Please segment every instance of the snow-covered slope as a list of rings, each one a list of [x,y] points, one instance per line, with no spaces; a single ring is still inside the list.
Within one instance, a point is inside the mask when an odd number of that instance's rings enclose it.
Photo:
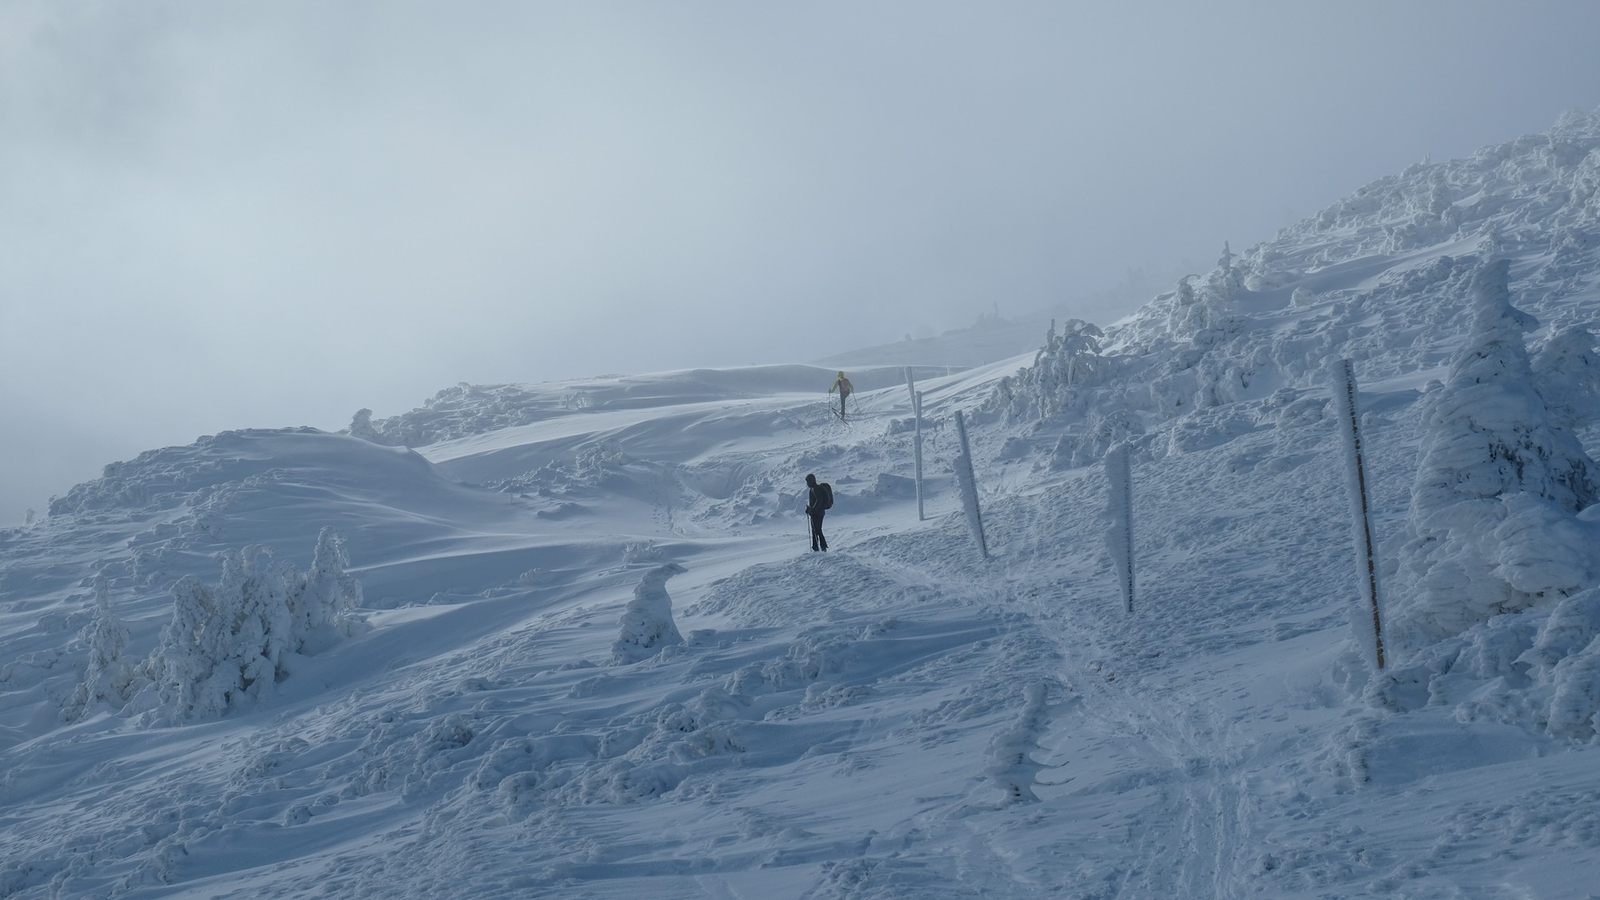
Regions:
[[[816,399],[834,380],[834,370],[805,365],[776,365],[727,369],[700,369],[642,375],[615,375],[533,385],[458,386],[439,392],[421,407],[396,417],[372,421],[366,410],[359,412],[350,432],[373,442],[417,446],[585,413],[655,410],[665,406],[692,406],[696,404],[726,404],[736,401],[769,401],[776,397]],[[858,390],[869,391],[905,383],[902,368],[877,364],[852,370],[852,382]],[[934,370],[919,366],[916,375],[933,374]]]
[[[142,455],[59,499],[44,522],[0,536],[0,896],[1125,897],[1586,897],[1600,877],[1600,789],[1593,728],[1546,712],[1584,710],[1569,649],[1594,622],[1546,597],[1404,657],[1388,676],[1366,670],[1346,621],[1356,595],[1342,463],[1323,372],[1330,357],[1351,356],[1361,379],[1374,519],[1391,573],[1408,527],[1425,419],[1469,333],[1470,285],[1490,255],[1510,259],[1510,299],[1546,323],[1530,337],[1537,352],[1564,326],[1589,322],[1600,298],[1600,117],[1570,116],[1549,133],[1382,180],[1101,331],[1069,321],[1038,352],[959,372],[923,370],[928,521],[916,519],[909,402],[900,369],[855,366],[851,422],[838,422],[823,398],[831,371],[797,365],[608,377],[551,385],[450,388],[410,414],[354,422],[350,433],[237,431]],[[71,700],[121,623],[131,664],[161,647],[184,575],[238,594],[218,555],[255,543],[303,569],[324,525],[345,536],[366,624],[335,644],[290,657],[272,695],[209,718],[167,716],[155,668],[83,709]],[[1117,443],[1131,449],[1137,593],[1130,617],[1105,548],[1103,453]],[[991,561],[981,562],[962,521],[951,472],[955,409],[969,413]],[[836,487],[828,554],[807,553],[802,476],[813,471]],[[1575,402],[1559,411],[1593,445],[1593,410]]]
[[[949,369],[981,366],[1033,351],[1038,347],[1039,337],[1046,329],[1051,317],[1048,313],[1042,312],[1002,319],[998,313],[985,314],[969,327],[950,330],[935,336],[919,338],[908,337],[902,341],[841,352],[817,361],[820,366],[851,367],[885,365],[931,366]]]

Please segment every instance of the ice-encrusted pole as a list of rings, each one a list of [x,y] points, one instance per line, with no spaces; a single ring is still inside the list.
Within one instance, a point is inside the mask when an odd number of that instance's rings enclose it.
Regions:
[[[1128,445],[1122,444],[1106,452],[1104,463],[1108,485],[1107,515],[1109,522],[1109,529],[1106,535],[1107,546],[1112,559],[1124,600],[1125,612],[1132,614],[1135,588],[1131,467]]]
[[[923,484],[922,443],[922,395],[915,388],[911,367],[906,367],[904,371],[912,405],[914,421],[914,442],[913,446],[915,483],[919,522],[925,520]]]
[[[983,558],[988,559],[989,555],[987,550],[981,515],[969,441],[962,413],[958,410],[954,413],[960,445],[960,454],[956,461],[955,466],[966,519]]]
[[[1364,460],[1364,451],[1360,430],[1357,388],[1351,360],[1338,358],[1331,366],[1337,428],[1342,436],[1348,495],[1350,504],[1359,590],[1365,602],[1363,610],[1353,617],[1362,645],[1374,648],[1371,660],[1379,670],[1386,666],[1380,607],[1380,587]]]
[[[922,423],[923,393],[918,391],[915,396],[915,411],[914,418],[915,422],[914,453],[916,489],[918,505],[919,521],[925,520],[923,482]]]

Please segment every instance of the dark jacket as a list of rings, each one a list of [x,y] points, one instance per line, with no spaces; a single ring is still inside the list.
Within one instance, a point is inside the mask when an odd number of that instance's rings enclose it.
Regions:
[[[814,515],[822,515],[826,512],[822,505],[819,494],[820,490],[820,486],[814,486],[809,488],[806,510],[807,514]]]

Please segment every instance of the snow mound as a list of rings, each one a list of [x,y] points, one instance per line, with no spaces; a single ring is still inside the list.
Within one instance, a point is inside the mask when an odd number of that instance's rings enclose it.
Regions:
[[[1600,589],[1592,588],[1566,598],[1552,608],[1541,612],[1504,614],[1473,626],[1460,635],[1434,642],[1376,678],[1367,691],[1368,700],[1379,707],[1400,711],[1416,711],[1431,706],[1447,708],[1458,721],[1504,723],[1587,744],[1600,737],[1600,633]]]
[[[682,566],[669,563],[649,570],[635,589],[633,598],[624,609],[619,625],[621,633],[612,647],[612,661],[616,664],[633,663],[656,655],[664,648],[681,644],[683,640],[673,620],[671,601],[666,589],[666,582],[674,576],[686,572]]]
[[[109,464],[100,478],[78,485],[50,504],[50,515],[61,516],[111,510],[159,509],[202,504],[228,485],[305,477],[321,482],[350,483],[353,476],[369,481],[381,479],[394,483],[412,483],[429,478],[427,462],[415,454],[400,450],[364,450],[357,441],[307,428],[276,430],[242,430],[201,437],[191,445],[150,450],[129,461]]]
[[[995,734],[989,748],[991,760],[988,773],[994,784],[1002,790],[1007,802],[1038,802],[1039,798],[1034,790],[1034,784],[1042,767],[1031,755],[1040,749],[1037,744],[1039,734],[1043,731],[1047,717],[1045,706],[1046,690],[1042,683],[1034,683],[1023,687],[1024,706],[1016,722]]]

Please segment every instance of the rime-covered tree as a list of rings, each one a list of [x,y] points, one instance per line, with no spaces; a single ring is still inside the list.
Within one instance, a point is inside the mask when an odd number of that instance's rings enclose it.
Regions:
[[[1397,578],[1397,635],[1411,645],[1454,634],[1497,613],[1513,611],[1578,590],[1587,577],[1586,560],[1593,554],[1572,517],[1597,496],[1593,464],[1572,432],[1550,410],[1539,390],[1523,335],[1537,323],[1511,304],[1505,261],[1482,265],[1471,278],[1472,325],[1466,342],[1453,359],[1447,380],[1425,402],[1421,450]]]
[[[1600,359],[1595,352],[1595,337],[1586,326],[1572,326],[1562,330],[1549,339],[1534,358],[1532,368],[1541,392],[1553,417],[1564,427],[1576,428],[1600,416]]]
[[[163,631],[160,645],[153,662],[163,705],[179,720],[221,715],[239,686],[238,669],[229,670],[226,665],[232,657],[232,611],[221,610],[212,591],[193,576],[186,576],[173,587],[174,605],[172,619]]]
[[[347,560],[340,539],[330,530],[322,530],[311,568],[303,575],[275,559],[267,548],[253,547],[224,556],[222,576],[213,588],[189,576],[175,586],[173,618],[165,631],[152,668],[156,672],[163,704],[177,720],[217,716],[246,698],[262,701],[273,693],[278,682],[288,677],[294,656],[324,649],[350,630],[352,612],[360,597],[360,587],[346,572]]]
[[[1472,276],[1473,321],[1466,343],[1451,362],[1450,375],[1425,412],[1423,445],[1412,505],[1414,516],[1462,501],[1526,491],[1548,499],[1573,513],[1595,500],[1593,465],[1574,435],[1553,418],[1534,374],[1523,334],[1537,326],[1537,320],[1511,305],[1508,284],[1508,264],[1503,260],[1482,265]]]
[[[1057,414],[1071,401],[1073,390],[1094,382],[1104,369],[1104,359],[1098,355],[1103,332],[1090,322],[1069,318],[1058,332],[1056,323],[1053,319],[1044,344],[1036,354],[1033,365],[1021,372],[1015,383],[1007,382],[1005,386],[1006,395],[1003,399],[1013,415],[1047,419]]]
[[[668,579],[687,570],[675,563],[667,563],[648,570],[634,592],[634,597],[625,608],[619,624],[619,635],[613,646],[613,662],[619,664],[638,662],[659,653],[663,647],[682,643],[682,637],[673,620],[671,601],[666,585]]]
[[[346,571],[349,565],[348,555],[342,539],[331,528],[323,528],[319,534],[311,566],[291,597],[290,607],[294,617],[294,630],[301,641],[295,652],[310,654],[319,652],[350,632],[353,612],[362,600],[361,586],[358,581]]]
[[[1088,323],[1078,323],[1081,327],[1064,334],[1058,351],[1064,362],[1065,376],[1064,387],[1070,389],[1073,385],[1080,369],[1084,369],[1086,374],[1092,374],[1094,367],[1094,355],[1098,353],[1100,348],[1098,337],[1103,336],[1098,328]]]
[[[67,718],[76,718],[87,713],[97,704],[103,701],[117,708],[127,701],[135,673],[125,656],[130,634],[111,609],[107,582],[103,576],[97,576],[94,583],[94,616],[85,631],[88,654],[84,675],[67,704]]]
[[[363,439],[376,441],[379,435],[372,423],[372,410],[368,408],[361,408],[354,414],[348,430],[351,436]]]
[[[230,581],[225,574],[224,581],[231,593],[227,602],[238,610],[235,632],[235,660],[240,670],[242,691],[256,699],[263,699],[272,693],[277,682],[288,675],[288,657],[299,649],[300,637],[296,632],[294,615],[290,608],[290,597],[298,577],[291,568],[275,560],[265,548],[253,547],[234,558],[241,571]]]

